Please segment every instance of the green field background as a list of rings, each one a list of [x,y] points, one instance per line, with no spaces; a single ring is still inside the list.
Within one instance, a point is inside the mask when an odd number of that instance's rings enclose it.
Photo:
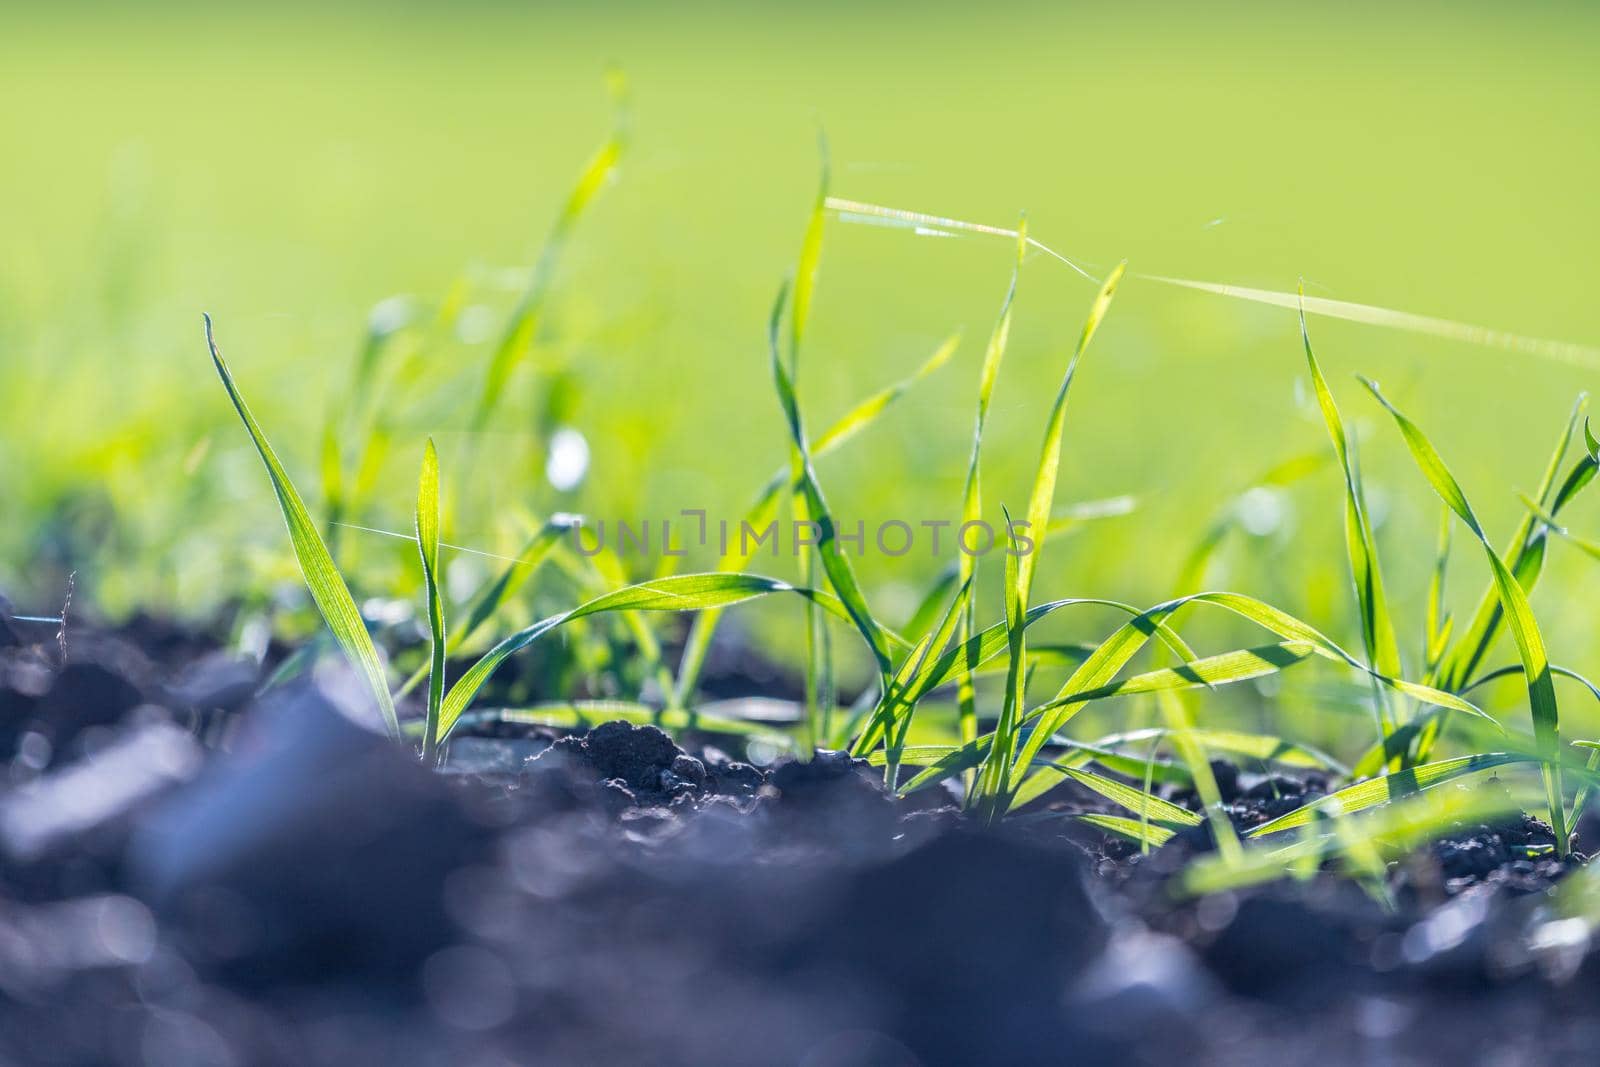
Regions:
[[[490,435],[495,458],[451,489],[450,540],[505,551],[520,509],[648,518],[695,506],[734,518],[787,447],[763,348],[765,312],[796,253],[818,176],[817,128],[827,131],[837,195],[1008,226],[1025,209],[1032,234],[1089,264],[1284,290],[1372,303],[1547,337],[1599,344],[1600,11],[1544,5],[654,5],[61,6],[0,14],[0,587],[26,608],[50,610],[69,567],[101,610],[209,609],[294,577],[271,493],[205,358],[199,314],[210,311],[241,385],[316,509],[317,438],[347,386],[371,307],[396,293],[435,303],[465,278],[472,321],[498,325],[572,181],[608,125],[607,68],[628,74],[633,141],[615,180],[583,219],[563,260],[536,358],[562,397],[551,417],[584,433],[594,454],[581,490],[557,495],[544,483],[529,379]],[[1119,295],[1070,399],[1061,503],[1135,493],[1141,507],[1051,548],[1035,594],[1159,599],[1216,510],[1277,460],[1326,448],[1291,313],[1130,280]],[[1012,249],[1004,239],[937,240],[831,221],[800,390],[814,428],[914,366],[953,330],[965,336],[955,360],[819,471],[837,512],[871,520],[957,517],[981,349],[1005,289]],[[1417,641],[1438,505],[1353,373],[1367,373],[1432,434],[1498,541],[1508,534],[1577,393],[1600,382],[1596,369],[1330,320],[1313,321],[1317,349],[1361,447],[1407,648]],[[987,505],[1023,509],[1046,409],[1094,291],[1090,284],[1037,255],[1026,264],[986,445]],[[1340,486],[1331,467],[1282,495],[1277,524],[1225,548],[1211,582],[1263,595],[1359,645],[1342,557]],[[469,337],[442,350],[416,389],[388,394],[394,452],[356,521],[406,529],[423,438],[438,437],[448,486],[490,346]],[[1600,565],[1557,543],[1536,600],[1556,662],[1599,668]],[[903,618],[937,560],[861,560],[868,591],[888,619]],[[405,555],[353,538],[343,548],[358,594],[407,593],[418,582]],[[1486,583],[1481,554],[1460,537],[1451,598],[1464,607]],[[1591,498],[1571,511],[1575,531],[1600,535],[1600,509]],[[998,585],[983,594],[983,617],[1000,617]]]

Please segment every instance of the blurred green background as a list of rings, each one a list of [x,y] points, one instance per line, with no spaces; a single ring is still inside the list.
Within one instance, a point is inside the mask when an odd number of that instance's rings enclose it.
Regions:
[[[1600,12],[1589,6],[1444,4],[1214,7],[1210,5],[596,5],[556,8],[464,5],[58,6],[5,12],[0,71],[0,587],[26,608],[51,610],[73,568],[84,596],[110,615],[142,607],[197,612],[295,584],[269,487],[205,357],[199,313],[209,310],[241,386],[315,508],[322,427],[343,408],[372,307],[407,294],[423,323],[451,293],[462,305],[447,338],[411,339],[412,370],[379,398],[393,445],[354,521],[407,529],[423,438],[437,436],[451,495],[449,539],[506,552],[522,510],[649,518],[696,506],[734,518],[786,451],[763,348],[766,308],[797,250],[817,178],[816,128],[827,130],[837,195],[1009,226],[1024,208],[1035,236],[1088,263],[1270,288],[1368,302],[1553,338],[1598,343]],[[1291,313],[1130,281],[1120,294],[1071,396],[1060,503],[1136,493],[1139,510],[1088,529],[1047,554],[1035,594],[1159,599],[1215,512],[1275,461],[1325,449]],[[966,338],[955,360],[820,470],[837,512],[871,520],[957,517],[978,363],[1009,275],[1006,240],[937,240],[831,221],[801,388],[814,427],[911,369],[953,330]],[[1438,509],[1387,421],[1350,375],[1369,373],[1434,436],[1498,540],[1507,536],[1576,395],[1600,376],[1570,365],[1346,323],[1313,320],[1319,353],[1362,447],[1394,597],[1414,649]],[[610,122],[603,75],[614,64],[632,83],[632,144],[615,179],[581,221],[559,270],[534,362],[487,439],[491,462],[450,484],[490,348],[561,201]],[[1023,508],[1046,408],[1094,290],[1060,265],[1036,256],[1027,264],[986,445],[987,506]],[[1331,466],[1288,491],[1221,556],[1211,582],[1266,596],[1358,646],[1342,551],[1340,486]],[[1595,670],[1600,566],[1558,543],[1537,599],[1556,661]],[[340,547],[358,596],[407,592],[418,581],[405,550],[353,534]],[[937,562],[921,554],[860,563],[876,607],[902,619]],[[579,429],[593,452],[583,485],[559,495],[545,481],[542,436],[558,424]],[[1462,538],[1451,598],[1476,599],[1487,575]],[[1592,498],[1569,513],[1576,530],[1600,532]]]

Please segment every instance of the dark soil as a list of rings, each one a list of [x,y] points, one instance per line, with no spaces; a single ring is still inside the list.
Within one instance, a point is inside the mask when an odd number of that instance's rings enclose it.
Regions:
[[[609,722],[578,738],[499,724],[457,739],[440,774],[351,719],[339,690],[299,684],[254,700],[257,669],[188,640],[150,642],[130,633],[55,639],[22,626],[0,629],[0,740],[7,763],[0,795],[0,1064],[700,1064],[890,1065],[1075,1063],[1336,1064],[1589,1062],[1600,1039],[1600,970],[1585,928],[1551,917],[1550,888],[1567,870],[1547,853],[1551,831],[1531,817],[1461,830],[1391,869],[1392,910],[1332,874],[1186,903],[1170,893],[1172,872],[1211,842],[1199,829],[1146,856],[1052,814],[1105,805],[1065,789],[997,831],[974,826],[939,791],[895,802],[865,765],[836,754],[759,768],[708,741],[686,752],[657,730]],[[1238,826],[1256,826],[1327,788],[1317,779],[1256,776],[1219,764],[1218,775]]]

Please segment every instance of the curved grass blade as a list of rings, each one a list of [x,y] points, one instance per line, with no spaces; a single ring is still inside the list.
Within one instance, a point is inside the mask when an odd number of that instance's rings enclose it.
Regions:
[[[391,736],[399,736],[398,718],[388,688],[382,661],[351,595],[300,496],[239,391],[215,341],[210,316],[205,316],[205,338],[217,371],[270,476],[305,584],[325,622],[354,668],[365,679]]]
[[[912,374],[860,402],[826,430],[811,446],[813,461],[846,443],[869,426],[911,388],[947,363],[958,347],[959,335],[950,337]],[[681,708],[690,702],[720,617],[720,611],[712,608],[697,615],[685,643],[672,693],[672,705]],[[793,492],[803,492],[803,487],[793,481],[790,467],[786,465],[772,475],[744,516],[744,521],[754,529],[762,529],[775,517],[780,498],[786,486]],[[745,556],[730,551],[719,563],[719,570],[735,570],[745,562]],[[913,625],[907,631],[912,634],[920,633],[920,629]]]
[[[1354,844],[1368,851],[1379,846],[1390,856],[1404,855],[1422,844],[1458,829],[1460,825],[1491,820],[1520,810],[1520,802],[1510,793],[1499,790],[1433,790],[1363,813],[1344,815],[1331,806],[1326,813],[1337,824],[1331,832],[1321,832],[1315,823],[1307,823],[1293,842],[1265,841],[1247,848],[1241,860],[1223,864],[1220,857],[1202,856],[1182,874],[1182,888],[1186,895],[1199,895],[1244,887],[1276,879],[1300,870],[1316,871],[1325,859]]]
[[[1573,533],[1561,524],[1556,518],[1525,494],[1519,494],[1519,498],[1530,513],[1546,525],[1548,529],[1592,558],[1600,559],[1600,541],[1589,539]]]
[[[438,726],[445,685],[446,634],[445,618],[439,580],[439,547],[440,527],[439,472],[437,455],[433,440],[429,438],[426,445],[420,478],[415,520],[418,548],[423,570],[431,644],[426,720],[423,742],[423,761],[430,767],[437,761]]]
[[[913,705],[931,691],[957,678],[961,671],[976,671],[999,655],[1008,645],[1007,625],[1003,620],[960,642],[932,661],[926,661],[897,688],[898,699]],[[1113,608],[1136,619],[1144,617],[1145,612],[1128,604],[1097,598],[1068,598],[1031,607],[1022,619],[1025,627],[1067,607],[1092,605]],[[1148,624],[1154,634],[1183,659],[1194,659],[1194,654],[1173,629],[1158,621],[1153,621]],[[872,731],[881,729],[883,716],[879,714],[851,748],[856,755],[865,755],[882,735]]]
[[[1443,687],[1455,689],[1466,685],[1486,655],[1504,620],[1497,582],[1491,580],[1490,586],[1482,595],[1468,626],[1440,671],[1438,680]],[[1577,423],[1587,404],[1587,396],[1580,394],[1542,475],[1534,498],[1542,503],[1550,499],[1549,513],[1555,516],[1594,477],[1596,462],[1582,459],[1573,469],[1551,499],[1553,490]],[[1520,521],[1502,558],[1523,588],[1531,590],[1542,570],[1545,540],[1533,515],[1527,514]]]
[[[1248,835],[1253,838],[1310,824],[1322,813],[1335,811],[1347,815],[1431,788],[1470,774],[1511,764],[1539,762],[1539,757],[1520,753],[1496,752],[1459,757],[1416,766],[1346,787],[1252,829]]]
[[[1212,655],[1171,668],[1165,668],[1140,674],[1121,681],[1065,695],[1067,701],[1091,701],[1126,695],[1198,688],[1209,688],[1251,680],[1277,673],[1316,654],[1316,646],[1304,641],[1288,641]]]
[[[470,667],[445,696],[441,711],[439,732],[441,740],[447,736],[480,689],[504,660],[566,622],[606,612],[619,611],[678,611],[729,606],[774,593],[796,593],[833,614],[849,620],[849,613],[837,599],[819,591],[804,589],[773,578],[736,572],[671,576],[644,582],[607,593],[564,613],[549,617],[505,638]]]
[[[1072,768],[1051,767],[1052,769],[1132,812],[1144,822],[1169,829],[1199,826],[1204,821],[1202,816],[1134,787],[1103,776]]]
[[[1361,623],[1364,650],[1369,664],[1382,674],[1397,678],[1404,674],[1396,633],[1383,583],[1377,547],[1367,509],[1354,450],[1350,446],[1340,412],[1314,354],[1305,317],[1303,290],[1299,319],[1304,350],[1321,412],[1344,478],[1346,545]],[[1373,695],[1381,737],[1392,733],[1402,716],[1390,692],[1373,683]]]
[[[1086,813],[1073,816],[1075,820],[1124,838],[1147,848],[1159,848],[1174,836],[1175,830],[1150,822],[1143,822],[1125,817],[1098,813]]]
[[[1193,728],[1189,732],[1208,749],[1264,763],[1274,763],[1290,767],[1327,771],[1341,776],[1349,774],[1349,769],[1331,755],[1309,745],[1289,741],[1278,736],[1217,729]],[[1138,743],[1159,735],[1168,735],[1172,732],[1162,728],[1150,728],[1097,739],[1095,745],[1111,748],[1124,744]]]
[[[449,635],[447,653],[453,653],[469,642],[479,629],[506,603],[514,597],[549,558],[563,536],[572,529],[577,520],[571,516],[555,516],[545,522],[493,581],[474,597],[467,611],[466,621]],[[428,674],[428,667],[425,663],[397,690],[397,697],[409,694]]]
[[[1030,712],[1038,721],[1019,758],[1019,767],[1025,767],[1037,756],[1039,749],[1085,705],[1071,694],[1109,684],[1122,667],[1147,643],[1155,628],[1179,609],[1191,603],[1218,606],[1266,628],[1288,641],[1309,643],[1317,655],[1361,670],[1387,686],[1428,703],[1492,719],[1475,706],[1456,696],[1425,686],[1378,674],[1314,628],[1283,611],[1254,598],[1231,592],[1206,592],[1177,598],[1156,606],[1129,622],[1105,641],[1065,683],[1056,698]]]
[[[1594,791],[1592,780],[1585,779],[1579,789],[1567,821],[1568,826],[1575,827]],[[1550,668],[1553,674],[1571,679],[1583,685],[1596,701],[1600,703],[1600,688],[1580,673],[1552,663]],[[1465,692],[1502,677],[1526,673],[1521,663],[1491,671],[1477,679]],[[1600,766],[1600,753],[1592,753],[1588,762],[1588,769],[1592,771]],[[1590,742],[1577,741],[1575,745],[1590,747]]]
[[[1546,762],[1542,769],[1558,853],[1565,857],[1570,848],[1565,821],[1558,706],[1546,647],[1523,587],[1489,541],[1460,486],[1422,430],[1383,396],[1375,382],[1362,378],[1363,383],[1394,418],[1418,467],[1436,492],[1480,542],[1486,553],[1502,607],[1525,670],[1535,737]]]
[[[913,611],[903,630],[907,635],[921,635],[929,633],[937,623],[952,593],[961,583],[956,564],[952,562],[941,569]]]
[[[1042,541],[1050,524],[1060,464],[1067,398],[1080,361],[1103,321],[1126,269],[1125,261],[1113,269],[1098,292],[1059,387],[1048,419],[1030,497],[1025,526],[1038,541]],[[1018,596],[1025,608],[1029,599],[1033,579],[1042,546],[1036,542],[1032,549],[1021,556],[1017,569]]]
[[[835,525],[812,468],[792,376],[780,356],[777,341],[777,328],[786,296],[785,286],[779,293],[769,327],[771,365],[780,402],[785,414],[797,461],[797,478],[802,482],[806,513],[817,528],[815,549],[831,584],[853,623],[866,642],[886,686],[892,669],[889,640],[871,613],[848,560],[839,548]]]

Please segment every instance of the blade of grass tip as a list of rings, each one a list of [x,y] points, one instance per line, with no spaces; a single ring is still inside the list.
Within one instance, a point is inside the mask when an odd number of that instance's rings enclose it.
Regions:
[[[506,603],[512,599],[550,557],[560,540],[578,521],[573,515],[557,515],[544,522],[516,556],[511,558],[495,579],[476,594],[469,605],[465,622],[450,632],[446,650],[448,656],[466,645],[482,626]],[[423,663],[406,681],[396,693],[397,698],[407,695],[428,676],[429,666]]]
[[[629,143],[629,111],[626,79],[619,71],[608,73],[608,87],[613,103],[613,120],[608,138],[586,163],[547,235],[523,293],[492,356],[486,372],[484,386],[470,427],[480,433],[499,404],[510,375],[534,342],[553,278],[572,230],[601,189],[611,180]]]
[[[839,599],[819,591],[802,588],[774,578],[737,572],[679,575],[648,581],[605,593],[569,611],[550,616],[506,637],[477,660],[445,695],[440,717],[439,739],[443,742],[484,684],[507,658],[568,622],[603,613],[619,611],[683,611],[730,606],[775,593],[792,593],[814,602],[835,616],[848,620],[850,615]]]
[[[1067,365],[1048,418],[1024,526],[1040,540],[1049,526],[1059,472],[1067,398],[1080,361],[1103,321],[1126,269],[1125,260],[1111,272],[1097,294],[1074,351]],[[1017,575],[1018,593],[1024,610],[1031,594],[1031,586],[1042,546],[1036,542],[1019,560]]]
[[[418,548],[423,570],[431,644],[427,709],[423,739],[423,761],[430,768],[436,763],[438,754],[438,727],[445,682],[446,632],[444,609],[439,580],[439,543],[440,531],[439,468],[435,445],[430,437],[426,445],[420,477],[415,519]]]
[[[1487,653],[1503,621],[1502,606],[1493,580],[1481,597],[1468,627],[1447,659],[1438,681],[1443,687],[1454,689],[1466,685]],[[1526,513],[1519,523],[1502,557],[1525,588],[1531,588],[1536,581],[1542,564],[1544,538],[1536,529],[1536,518]],[[1542,503],[1549,499],[1579,419],[1587,403],[1587,395],[1579,395],[1540,479],[1535,498]],[[1566,480],[1551,505],[1552,514],[1559,514],[1560,507],[1586,483],[1585,468],[1592,478],[1593,464],[1580,464]]]
[[[1385,398],[1374,381],[1361,380],[1395,420],[1419,469],[1442,500],[1453,510],[1485,550],[1504,612],[1524,666],[1535,736],[1546,762],[1542,768],[1558,853],[1564,857],[1570,848],[1565,821],[1565,803],[1562,781],[1558,707],[1546,648],[1525,591],[1489,541],[1458,482],[1421,429]]]
[[[1026,529],[1037,533],[1037,539],[1027,552],[1021,552],[1010,515],[1005,517],[1014,555],[1006,556],[1006,584],[1011,585],[1014,560],[1017,609],[1006,608],[1006,616],[1020,619],[1026,611],[1040,551],[1056,498],[1056,482],[1061,471],[1061,437],[1066,433],[1067,399],[1080,362],[1104,319],[1128,265],[1121,261],[1098,290],[1073,352],[1045,424],[1045,438],[1038,454],[1038,463],[1027,507]],[[1009,792],[1014,769],[999,762],[1013,756],[1015,738],[999,734],[989,754],[990,764],[981,773],[982,794],[998,807],[993,816],[1005,815],[1005,795]],[[1017,631],[1011,649],[1015,668],[1007,680],[1015,684],[1027,653],[1021,628]],[[1015,729],[1022,712],[1022,694],[1019,688],[1010,715],[1001,715],[1007,729]],[[1013,696],[1008,685],[1008,699]]]
[[[325,533],[331,552],[336,549],[341,520],[360,504],[363,470],[368,467],[381,432],[371,416],[378,403],[379,373],[384,357],[392,348],[390,342],[410,321],[412,310],[407,298],[391,297],[374,306],[369,315],[360,350],[354,363],[348,391],[342,404],[331,405],[324,425],[321,473],[326,510]],[[362,445],[355,466],[357,476],[352,484],[345,477],[345,459],[342,440],[345,434],[358,437]]]
[[[1521,501],[1530,513],[1543,522],[1548,529],[1592,558],[1600,559],[1600,542],[1573,533],[1556,518],[1525,494],[1518,494]]]
[[[993,391],[1008,342],[1021,269],[1028,250],[1026,216],[1019,219],[1016,234],[1016,254],[1009,284],[986,348],[980,372],[972,447],[963,491],[962,526],[982,519],[982,501],[980,472],[982,440]],[[972,678],[975,663],[966,662],[957,675],[959,736],[964,743],[970,743],[977,738],[976,694]],[[970,599],[957,633],[958,645],[965,646],[976,630],[975,607]],[[964,584],[973,578],[977,566],[975,558],[957,547],[958,579]],[[975,783],[975,778],[968,776],[969,790]]]
[[[268,472],[305,583],[321,615],[354,668],[366,680],[391,736],[399,736],[398,718],[388,688],[383,663],[353,599],[303,501],[240,393],[215,341],[211,319],[205,315],[205,336],[215,367]]]
[[[1589,419],[1585,417],[1584,426],[1584,435],[1586,446],[1592,461],[1600,467],[1600,442],[1592,432]]]
[[[1404,674],[1398,641],[1383,582],[1376,543],[1364,497],[1357,463],[1339,409],[1318,363],[1311,344],[1304,309],[1302,283],[1299,320],[1306,359],[1325,425],[1343,474],[1345,489],[1345,525],[1347,552],[1361,624],[1363,643],[1368,662],[1382,674],[1398,678]],[[1389,691],[1373,682],[1373,697],[1380,738],[1390,735],[1401,720],[1399,703]]]

